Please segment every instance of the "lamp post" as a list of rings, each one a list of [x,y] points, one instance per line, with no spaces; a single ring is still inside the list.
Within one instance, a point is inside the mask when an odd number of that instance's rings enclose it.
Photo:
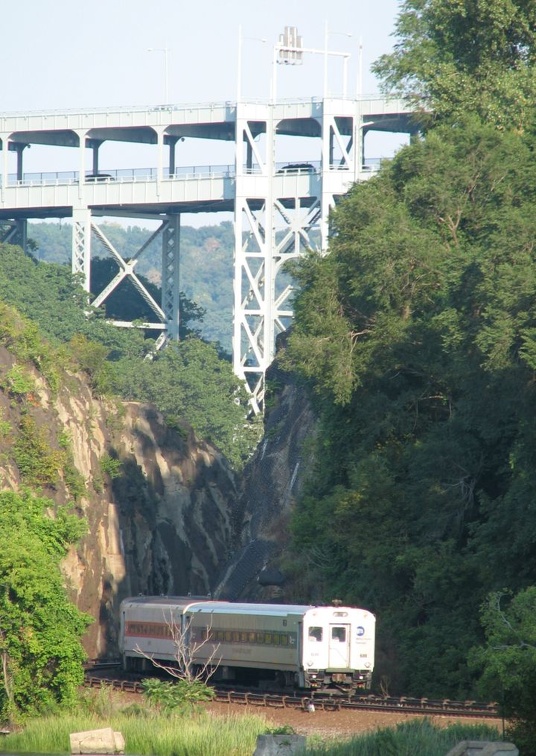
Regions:
[[[257,41],[264,43],[268,42],[265,38],[251,37],[242,35],[242,28],[239,24],[238,31],[238,47],[237,70],[237,83],[236,87],[237,95],[237,102],[239,102],[241,98],[242,60],[242,54],[243,40],[245,39]]]
[[[168,58],[170,50],[167,46],[163,48],[148,48],[146,52],[160,52],[164,53],[164,80],[165,96],[165,100],[164,104],[168,104],[169,100],[169,79]]]
[[[360,36],[358,47],[358,56],[357,79],[357,99],[363,96],[363,68],[362,64],[363,54],[363,48],[362,39]]]
[[[327,98],[329,94],[328,81],[328,56],[335,53],[329,51],[329,36],[334,34],[353,38],[351,33],[329,30],[327,21],[325,22],[324,43],[324,97]],[[347,92],[348,66],[348,60],[350,56],[350,53],[336,53],[343,57],[343,98],[346,98]],[[358,79],[360,78],[360,74],[358,72]]]

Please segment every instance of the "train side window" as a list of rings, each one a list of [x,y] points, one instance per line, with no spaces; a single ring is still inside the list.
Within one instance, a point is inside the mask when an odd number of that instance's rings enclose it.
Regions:
[[[321,642],[323,637],[323,632],[322,627],[309,627],[309,640],[315,642]]]
[[[281,637],[281,645],[283,646],[287,646],[289,645],[289,641],[288,634],[282,634]]]
[[[341,642],[345,642],[346,640],[346,628],[342,627],[333,627],[332,630],[332,639]]]

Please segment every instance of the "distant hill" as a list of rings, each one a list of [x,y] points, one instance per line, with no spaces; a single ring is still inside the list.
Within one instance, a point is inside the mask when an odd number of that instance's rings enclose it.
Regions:
[[[181,229],[181,289],[187,298],[193,301],[206,311],[200,327],[201,336],[208,341],[219,342],[226,352],[231,353],[233,296],[233,252],[234,244],[233,227],[229,221],[217,225],[195,228],[184,225]],[[29,226],[28,235],[35,244],[33,255],[39,260],[71,265],[71,227],[69,223],[35,222]],[[131,258],[147,240],[152,232],[147,229],[136,226],[123,227],[114,223],[102,223],[102,230],[120,254],[126,259]],[[161,288],[161,243],[159,238],[148,247],[140,258],[136,270],[156,287]],[[109,253],[97,239],[92,239],[92,257],[108,257]]]

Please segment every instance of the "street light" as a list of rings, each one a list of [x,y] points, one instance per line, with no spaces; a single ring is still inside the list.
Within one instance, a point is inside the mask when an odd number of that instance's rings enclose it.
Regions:
[[[264,38],[252,37],[242,35],[242,28],[239,24],[238,31],[238,49],[237,72],[237,104],[241,98],[241,81],[242,59],[242,50],[243,40],[246,39],[258,41],[265,43],[268,41]]]
[[[165,100],[164,104],[168,104],[169,100],[168,93],[169,86],[168,69],[168,56],[170,51],[167,46],[163,48],[148,48],[146,52],[160,52],[164,53],[164,74],[165,96]]]
[[[328,22],[325,20],[324,51],[324,97],[327,98],[329,94],[328,87],[328,58],[329,54],[335,54],[329,52],[328,45],[329,35],[341,35],[350,38],[354,37],[351,33],[328,30]],[[343,56],[343,98],[346,98],[347,90],[347,72],[349,53],[338,53]],[[360,74],[358,71],[358,79],[360,78]]]
[[[363,95],[363,67],[362,63],[363,55],[363,48],[362,39],[360,36],[358,47],[358,57],[357,80],[357,100]]]

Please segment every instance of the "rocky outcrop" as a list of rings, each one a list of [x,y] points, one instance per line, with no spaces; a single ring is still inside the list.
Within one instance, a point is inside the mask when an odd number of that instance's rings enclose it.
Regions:
[[[256,453],[245,469],[237,511],[241,512],[241,525],[236,544],[236,551],[226,567],[216,591],[217,597],[235,600],[268,600],[286,598],[283,587],[285,577],[278,568],[289,540],[288,526],[291,510],[302,490],[307,470],[312,463],[313,443],[316,431],[316,420],[305,390],[293,377],[283,371],[276,360],[267,372],[266,381],[270,391],[267,402],[264,437]]]
[[[15,394],[9,390],[9,378],[16,363],[12,354],[0,346],[0,419],[11,432],[0,435],[1,488],[14,490],[25,483],[13,452],[26,418],[30,418],[31,426],[51,451],[64,456],[56,480],[43,485],[43,494],[60,503],[74,500],[78,513],[87,520],[87,532],[76,548],[72,548],[63,566],[69,593],[79,608],[95,617],[83,641],[90,658],[117,656],[118,606],[123,597],[140,594],[206,594],[214,590],[223,565],[228,561],[232,546],[232,523],[236,513],[237,499],[234,478],[222,455],[211,445],[197,439],[188,424],[170,429],[152,405],[114,402],[95,398],[82,375],[63,375],[60,389],[53,392],[38,371],[25,365],[25,378],[31,382],[33,390]]]

